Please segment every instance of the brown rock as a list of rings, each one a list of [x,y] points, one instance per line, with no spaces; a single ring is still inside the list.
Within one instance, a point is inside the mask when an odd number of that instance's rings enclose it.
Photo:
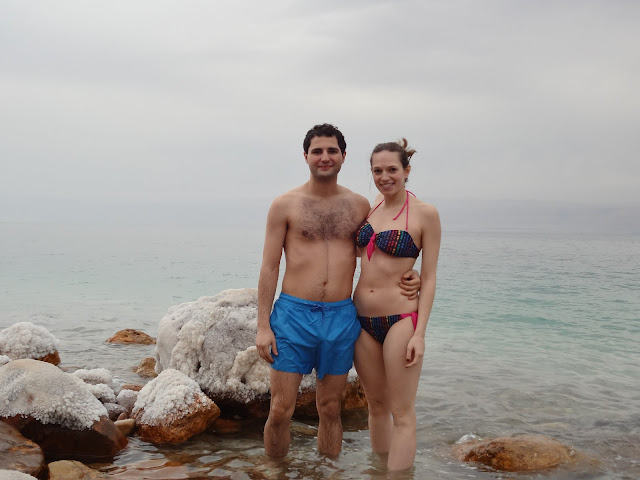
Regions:
[[[114,423],[105,416],[93,423],[91,429],[79,430],[74,430],[53,424],[43,424],[31,416],[16,415],[12,417],[2,417],[4,421],[18,429],[22,435],[37,443],[42,448],[47,461],[66,459],[77,459],[91,461],[95,461],[111,459],[118,452],[127,445],[127,440]]]
[[[342,395],[341,410],[342,414],[348,414],[357,411],[366,410],[368,406],[365,395],[358,378],[354,381],[348,383]],[[315,389],[308,389],[298,394],[294,416],[298,418],[317,418],[318,416],[316,405]]]
[[[270,405],[270,394],[261,395],[246,403],[242,402],[230,395],[209,395],[221,409],[223,418],[230,419],[238,417],[243,418],[250,418],[265,419],[268,417]],[[342,396],[342,414],[349,414],[358,411],[366,411],[368,406],[365,395],[357,377],[354,381],[348,383]],[[318,418],[316,405],[315,388],[310,388],[302,391],[297,395],[294,417],[303,419],[314,418]]]
[[[135,428],[135,420],[133,419],[121,419],[123,420],[118,420],[114,422],[117,428],[121,431],[123,435],[129,435]]]
[[[45,362],[50,363],[57,366],[60,362],[61,360],[58,352],[57,350],[53,352],[48,354],[41,358],[37,359],[38,360]]]
[[[148,345],[151,344],[155,344],[156,342],[155,338],[152,337],[143,332],[133,329],[125,329],[118,332],[106,341],[108,343],[138,344]]]
[[[143,385],[133,384],[124,384],[121,388],[121,390],[127,390],[139,391],[144,387]]]
[[[157,377],[158,374],[156,373],[155,368],[156,360],[152,357],[145,357],[140,363],[137,367],[134,367],[133,371],[139,375],[143,377]]]
[[[16,470],[40,479],[44,479],[48,478],[48,471],[43,452],[41,448],[35,443],[21,435],[18,430],[6,423],[0,421],[0,470]]]
[[[119,420],[120,415],[127,414],[126,410],[123,406],[116,404],[107,402],[103,404],[107,411],[109,418],[113,421]]]
[[[212,425],[208,430],[220,435],[228,435],[238,433],[242,431],[243,422],[239,420],[231,419],[216,418]]]
[[[207,429],[220,414],[220,410],[216,404],[205,396],[204,395],[197,397],[191,405],[188,413],[164,419],[162,423],[158,425],[151,425],[139,422],[144,413],[144,409],[138,410],[135,415],[137,426],[137,434],[144,440],[154,443],[179,443],[183,442]]]
[[[515,472],[524,472],[542,470],[556,467],[563,464],[575,463],[577,453],[572,449],[549,437],[532,435],[519,436],[482,441],[468,442],[454,446],[454,453],[461,461],[481,463],[496,470]]]
[[[90,468],[80,462],[76,461],[63,460],[50,463],[49,466],[50,475],[49,480],[101,480],[110,478],[109,475],[100,472]]]

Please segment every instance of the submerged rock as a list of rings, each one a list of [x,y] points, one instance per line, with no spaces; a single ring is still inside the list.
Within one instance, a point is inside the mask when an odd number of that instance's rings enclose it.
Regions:
[[[483,464],[495,470],[514,472],[523,472],[543,470],[553,468],[564,464],[575,463],[577,455],[573,449],[549,437],[533,435],[523,435],[519,436],[499,438],[491,440],[465,442],[454,446],[454,453],[461,461],[479,463]]]
[[[155,339],[144,332],[133,329],[125,329],[118,332],[105,341],[108,343],[137,344],[148,345],[157,343]]]
[[[48,470],[42,449],[35,443],[21,435],[19,431],[5,422],[0,421],[0,469],[16,470],[41,479],[46,479]],[[0,474],[0,480],[4,477]]]
[[[129,435],[135,428],[135,420],[133,419],[119,419],[114,422],[116,426],[123,434],[124,435]]]
[[[26,437],[37,443],[43,450],[47,459],[93,459],[110,458],[127,444],[127,440],[107,417],[107,410],[90,391],[88,385],[74,375],[66,373],[50,364],[34,360],[24,359],[10,362],[0,368],[0,398],[5,399],[0,405],[0,419],[15,427]]]
[[[82,463],[77,461],[72,461],[64,460],[49,463],[50,476],[49,480],[99,480],[111,478],[110,476],[88,467]]]
[[[30,322],[20,322],[0,331],[0,355],[7,356],[13,360],[22,359],[31,359],[40,360],[57,366],[60,362],[60,358],[58,354],[59,340],[52,335],[46,328],[37,326]]]
[[[145,440],[155,443],[180,443],[207,429],[220,414],[220,410],[215,403],[204,394],[196,382],[177,370],[171,369],[164,371],[155,379],[150,382],[140,391],[132,413],[133,417],[136,421],[138,435]]]

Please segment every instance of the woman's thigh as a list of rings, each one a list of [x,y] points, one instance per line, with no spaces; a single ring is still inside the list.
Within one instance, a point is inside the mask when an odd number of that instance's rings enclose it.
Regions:
[[[388,392],[383,353],[383,346],[378,342],[366,331],[362,331],[356,343],[354,358],[354,363],[359,377],[367,398],[370,403],[388,403]]]
[[[407,317],[399,321],[391,327],[386,337],[383,347],[383,356],[392,412],[399,412],[414,408],[417,390],[422,368],[422,360],[416,365],[407,368],[407,348],[409,341],[414,334],[414,330],[411,318]]]

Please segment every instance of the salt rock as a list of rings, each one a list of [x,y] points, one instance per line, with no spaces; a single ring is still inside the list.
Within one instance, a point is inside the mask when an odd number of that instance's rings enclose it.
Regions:
[[[152,337],[145,333],[134,329],[125,329],[118,332],[105,341],[108,343],[135,344],[139,344],[146,345],[155,344],[156,340]]]
[[[158,377],[151,381],[140,391],[132,413],[133,417],[136,421],[138,435],[145,440],[155,443],[180,443],[207,429],[220,414],[220,408],[204,394],[196,382],[177,370],[169,369],[162,372]]]
[[[16,470],[35,477],[46,479],[48,470],[42,449],[35,443],[21,435],[18,430],[6,423],[0,421],[0,469]],[[0,473],[0,479],[4,477]]]
[[[116,396],[114,391],[109,385],[105,384],[86,384],[89,390],[100,402],[105,403],[116,403]]]
[[[9,363],[12,359],[6,355],[0,355],[0,366],[5,365],[3,364]]]
[[[264,415],[265,403],[268,410],[270,383],[270,366],[258,356],[255,340],[257,329],[257,289],[238,289],[224,291],[214,296],[201,298],[196,301],[185,303],[171,307],[160,322],[156,347],[156,373],[168,368],[177,369],[196,381],[205,393],[218,404],[226,415],[228,407],[237,415]],[[301,391],[315,386],[315,375],[305,375],[301,384]]]
[[[137,374],[143,377],[147,377],[152,378],[158,375],[155,370],[156,359],[152,357],[145,357],[140,363],[137,367],[134,367],[133,371]]]
[[[116,398],[116,403],[125,409],[124,410],[128,413],[131,413],[133,409],[139,393],[136,391],[128,389],[122,389],[119,393]]]
[[[90,459],[110,458],[127,444],[127,440],[107,417],[107,410],[90,391],[87,385],[76,376],[66,373],[50,364],[29,359],[14,360],[0,368],[0,400],[0,419],[15,427],[26,437],[37,443],[42,448],[47,459],[85,458]]]
[[[19,471],[13,470],[0,469],[0,480],[33,480],[36,478],[28,474]]]
[[[41,360],[56,365],[60,363],[60,358],[57,351],[59,347],[59,340],[52,335],[46,328],[37,326],[30,322],[20,322],[0,331],[0,355],[5,355],[14,360],[19,359],[32,359]]]
[[[103,403],[108,413],[108,417],[113,421],[117,420],[122,414],[126,414],[128,413],[124,407],[116,403],[110,403],[106,402],[108,403]]]
[[[108,385],[112,390],[114,387],[113,376],[112,372],[105,368],[97,368],[95,369],[79,369],[73,372],[73,374],[88,384],[96,385],[103,384]]]
[[[534,435],[522,435],[511,437],[504,437],[490,440],[466,442],[454,446],[454,453],[461,461],[481,463],[495,470],[514,472],[525,472],[543,470],[553,468],[563,464],[576,463],[576,452],[571,448],[549,437]]]
[[[49,480],[67,480],[71,479],[78,480],[101,480],[111,478],[110,476],[88,467],[81,462],[68,460],[63,460],[50,463],[49,466],[50,475]]]

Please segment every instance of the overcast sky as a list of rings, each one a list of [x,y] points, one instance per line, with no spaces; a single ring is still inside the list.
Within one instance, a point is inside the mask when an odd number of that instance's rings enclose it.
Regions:
[[[348,146],[340,183],[372,199],[375,193],[368,170],[369,153],[375,144],[405,136],[417,151],[409,186],[422,199],[549,201],[594,204],[640,203],[640,27],[640,1],[547,0],[272,1],[128,1],[112,2],[3,0],[0,5],[0,196],[7,210],[23,203],[133,204],[146,203],[198,204],[233,198],[268,199],[307,180],[308,170],[302,156],[302,140],[307,129],[320,122],[332,122],[344,132]]]

